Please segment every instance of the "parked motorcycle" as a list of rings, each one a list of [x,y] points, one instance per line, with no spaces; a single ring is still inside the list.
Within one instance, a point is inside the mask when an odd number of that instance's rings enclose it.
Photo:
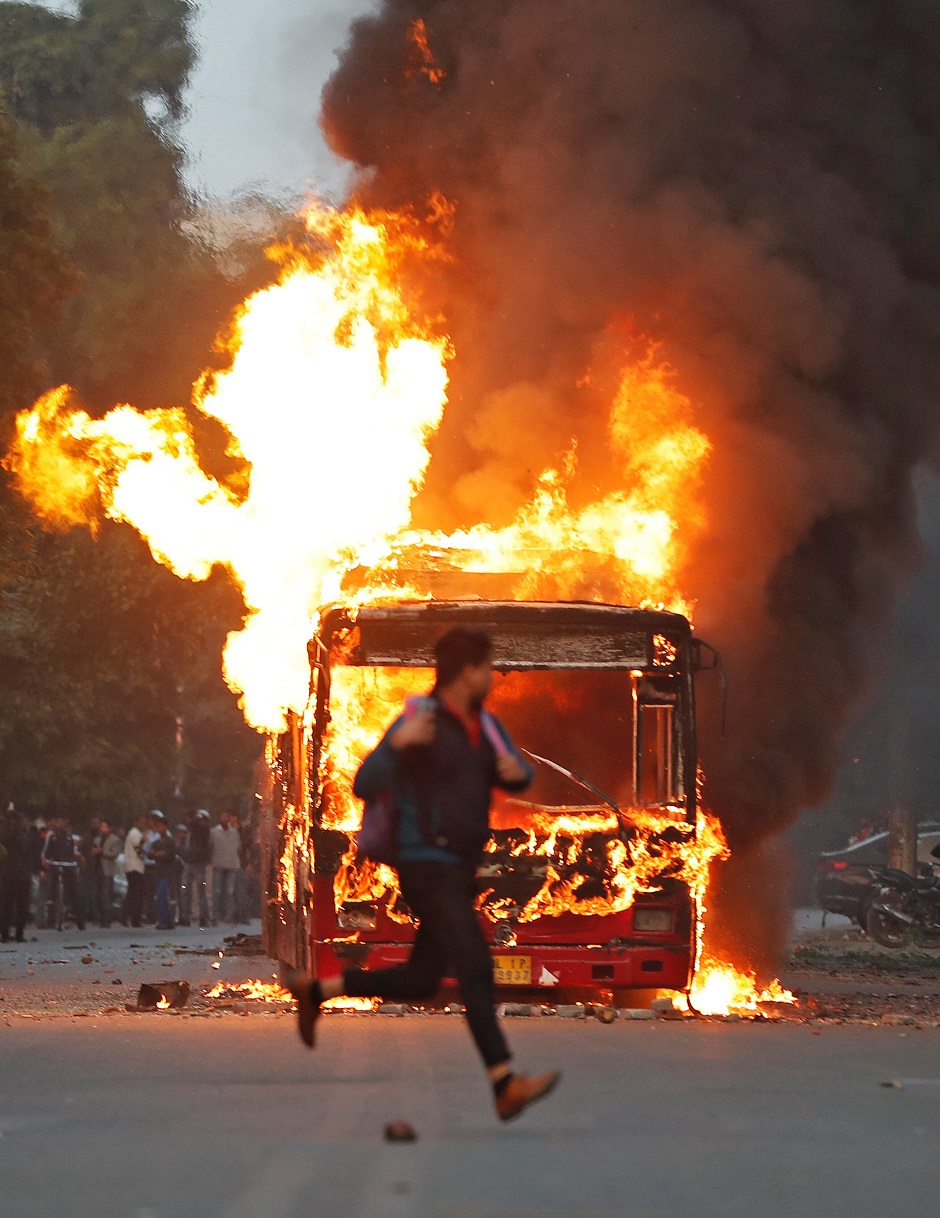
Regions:
[[[878,884],[866,914],[866,930],[871,939],[883,947],[896,948],[916,945],[928,947],[940,946],[940,879],[935,868],[925,869],[915,877],[900,871],[890,870]]]

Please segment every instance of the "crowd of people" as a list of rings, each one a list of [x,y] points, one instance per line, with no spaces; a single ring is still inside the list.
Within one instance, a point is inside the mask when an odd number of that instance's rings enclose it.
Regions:
[[[87,922],[108,928],[116,921],[137,928],[149,923],[164,932],[178,926],[244,925],[260,913],[260,855],[257,825],[241,823],[236,813],[222,810],[215,823],[207,810],[193,810],[183,823],[172,825],[159,809],[138,816],[126,830],[104,818],[93,818],[83,832],[75,832],[67,817],[59,814],[48,825],[41,817],[30,821],[11,806],[0,819],[0,941],[24,941],[27,923],[60,929],[67,918],[83,931]]]

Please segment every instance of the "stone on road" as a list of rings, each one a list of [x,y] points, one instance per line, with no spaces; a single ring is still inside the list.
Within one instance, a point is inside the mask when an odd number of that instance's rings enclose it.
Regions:
[[[928,1029],[782,1024],[735,1024],[519,1020],[510,1030],[520,1065],[535,1071],[558,1066],[566,1073],[560,1090],[509,1127],[499,1123],[461,1020],[452,1016],[327,1017],[316,1053],[303,1050],[289,1015],[264,1020],[153,1017],[17,1020],[0,1028],[0,1214],[8,1218],[377,1218],[389,1215],[465,1218],[785,1218],[796,1215],[857,1218],[936,1213],[940,1182],[940,1031]],[[415,1143],[386,1143],[382,1132],[390,1120],[410,1122],[420,1134]],[[885,1079],[905,1082],[902,1090],[883,1087]]]

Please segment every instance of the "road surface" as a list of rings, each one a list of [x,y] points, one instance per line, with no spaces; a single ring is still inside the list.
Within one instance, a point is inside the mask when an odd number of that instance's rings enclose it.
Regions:
[[[158,1015],[10,1020],[0,1024],[0,1210],[3,1218],[266,1218],[409,1215],[449,1218],[766,1218],[818,1215],[834,1218],[937,1213],[940,1195],[940,1030],[839,1025],[665,1022],[601,1023],[553,1018],[511,1020],[507,1026],[521,1061],[536,1069],[559,1065],[567,1074],[559,1092],[511,1126],[498,1124],[461,1020],[454,1016],[326,1015],[317,1052],[302,1049],[290,1015],[193,1017]],[[381,1128],[391,1118],[412,1121],[421,1138],[413,1145],[386,1145]]]

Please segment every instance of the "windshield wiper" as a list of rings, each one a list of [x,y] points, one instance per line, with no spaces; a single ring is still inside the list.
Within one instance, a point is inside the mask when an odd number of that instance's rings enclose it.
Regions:
[[[545,765],[590,791],[597,796],[612,809],[617,819],[619,834],[621,838],[626,844],[629,840],[624,831],[624,818],[619,804],[602,790],[579,774],[550,759],[534,753],[524,748],[518,750],[533,761]]]

